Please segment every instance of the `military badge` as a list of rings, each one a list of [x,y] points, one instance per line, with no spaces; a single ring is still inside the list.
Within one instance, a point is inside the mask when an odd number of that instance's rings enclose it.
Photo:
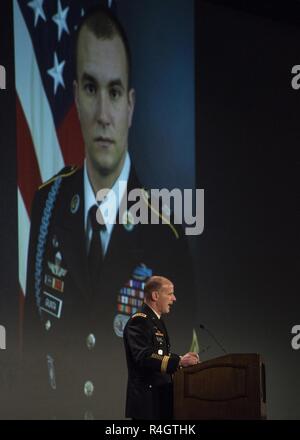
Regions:
[[[96,342],[96,338],[95,338],[94,334],[89,334],[86,340],[86,344],[88,349],[91,350],[95,347]]]
[[[145,265],[144,263],[140,263],[140,265],[135,268],[133,274],[133,278],[136,278],[134,279],[144,281],[148,278],[152,276],[152,270]]]
[[[119,337],[123,337],[123,335],[124,329],[126,324],[129,319],[129,316],[127,315],[117,314],[114,319],[113,327],[114,327],[115,334]]]
[[[78,194],[74,195],[71,201],[70,208],[71,213],[74,214],[78,211],[80,204],[80,198]]]
[[[87,397],[91,397],[93,395],[95,387],[94,386],[93,382],[89,381],[87,381],[84,385],[84,393]]]
[[[61,265],[62,260],[62,256],[60,252],[57,252],[55,256],[55,261],[56,262],[52,263],[48,261],[48,266],[51,271],[53,275],[55,275],[59,277],[63,277],[67,274],[67,270],[62,268]]]
[[[52,239],[52,244],[54,248],[58,248],[59,247],[59,243],[56,235],[54,235]]]

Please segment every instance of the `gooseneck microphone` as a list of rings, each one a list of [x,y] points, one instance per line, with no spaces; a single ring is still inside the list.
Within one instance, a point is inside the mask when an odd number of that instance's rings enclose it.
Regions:
[[[216,338],[212,332],[206,327],[202,324],[199,324],[199,327],[207,332],[213,339],[216,343],[221,349],[226,355],[227,353],[227,352],[223,346],[221,344]]]

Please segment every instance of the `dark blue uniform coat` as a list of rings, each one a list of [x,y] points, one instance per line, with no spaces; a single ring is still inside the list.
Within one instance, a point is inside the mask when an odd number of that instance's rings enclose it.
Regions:
[[[135,419],[167,419],[172,418],[173,408],[173,398],[172,375],[178,368],[180,357],[176,354],[171,353],[170,348],[170,342],[166,327],[162,318],[158,318],[151,308],[144,304],[140,311],[132,316],[126,325],[124,332],[124,342],[126,354],[128,370],[128,380],[126,406],[126,416]]]

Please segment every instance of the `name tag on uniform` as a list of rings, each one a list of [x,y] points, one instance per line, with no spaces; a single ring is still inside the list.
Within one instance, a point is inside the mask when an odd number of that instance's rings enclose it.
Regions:
[[[57,298],[50,294],[44,291],[43,293],[41,309],[42,310],[59,319],[61,317],[61,313],[63,301],[61,299]]]
[[[158,331],[155,334],[156,341],[161,345],[163,344],[164,338],[164,334],[162,332]]]

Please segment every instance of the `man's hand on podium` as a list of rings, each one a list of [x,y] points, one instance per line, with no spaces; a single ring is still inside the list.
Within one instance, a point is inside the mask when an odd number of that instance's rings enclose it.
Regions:
[[[195,365],[199,363],[200,363],[200,361],[198,353],[194,352],[189,352],[182,356],[181,357],[179,364],[180,367],[186,367]]]

